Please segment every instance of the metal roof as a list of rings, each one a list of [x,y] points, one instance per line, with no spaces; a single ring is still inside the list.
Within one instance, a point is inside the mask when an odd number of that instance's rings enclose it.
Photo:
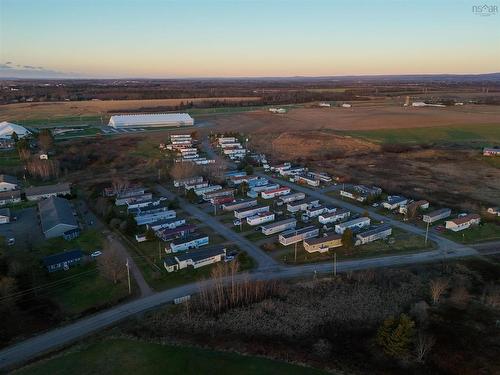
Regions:
[[[10,175],[0,174],[0,182],[3,182],[12,184],[17,185],[18,183],[18,179],[15,177]]]
[[[43,257],[43,262],[46,267],[48,267],[52,265],[55,265],[72,260],[81,258],[83,257],[83,253],[81,250],[77,249],[76,250],[72,250],[63,252],[48,256],[44,258]]]
[[[63,192],[71,190],[70,189],[70,183],[61,183],[57,184],[42,186],[38,186],[26,188],[25,191],[26,196],[40,195],[47,194],[51,194]]]
[[[57,197],[50,197],[39,202],[38,205],[39,210],[42,229],[45,232],[60,224],[64,224],[76,227],[78,227],[76,220],[73,215],[72,209],[68,201],[65,199]]]
[[[189,114],[185,113],[158,113],[156,114],[143,114],[121,115],[113,115],[110,119],[109,124],[113,126],[132,126],[151,125],[156,124],[156,125],[172,123],[187,123],[192,124],[194,120]]]

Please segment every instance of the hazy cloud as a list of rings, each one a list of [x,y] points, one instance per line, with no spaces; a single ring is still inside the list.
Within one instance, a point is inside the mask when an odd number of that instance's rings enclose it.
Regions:
[[[81,75],[74,73],[70,73],[47,69],[41,66],[26,65],[14,64],[13,62],[9,61],[4,63],[0,63],[0,78],[73,78],[77,78],[81,76]]]

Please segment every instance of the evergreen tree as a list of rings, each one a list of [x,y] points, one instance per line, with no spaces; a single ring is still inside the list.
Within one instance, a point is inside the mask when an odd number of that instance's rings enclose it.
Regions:
[[[342,235],[342,243],[344,247],[349,249],[353,247],[354,245],[354,240],[353,233],[351,229],[346,229]]]
[[[401,314],[399,318],[392,317],[384,321],[377,334],[377,342],[382,348],[387,355],[396,358],[402,358],[409,354],[410,347],[413,341],[415,332],[414,329],[415,324],[406,314]]]

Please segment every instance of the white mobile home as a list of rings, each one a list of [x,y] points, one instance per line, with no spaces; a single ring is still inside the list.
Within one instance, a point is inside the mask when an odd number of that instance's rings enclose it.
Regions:
[[[346,222],[340,223],[335,225],[335,232],[339,234],[343,234],[346,229],[357,230],[369,226],[371,221],[369,217],[359,217],[361,218],[354,219]]]
[[[235,218],[240,219],[244,219],[248,217],[253,216],[259,213],[268,212],[269,212],[269,206],[257,206],[255,207],[249,207],[235,210],[234,213]]]
[[[197,236],[178,239],[171,242],[168,247],[164,248],[167,253],[171,252],[176,253],[180,251],[185,251],[189,249],[193,249],[198,248],[202,246],[208,245],[209,241],[209,237],[206,235],[199,235]]]
[[[251,226],[261,225],[262,224],[273,221],[275,218],[275,214],[270,212],[263,212],[246,218],[247,223]]]
[[[262,233],[266,235],[270,235],[288,230],[293,229],[295,228],[297,223],[296,219],[290,218],[291,219],[287,219],[272,223],[264,225],[261,227]]]
[[[164,266],[167,272],[174,272],[180,269],[186,268],[190,266],[194,268],[194,269],[213,264],[222,261],[225,257],[226,253],[226,249],[222,247],[218,247],[216,248],[207,248],[173,256],[165,258],[164,262]]]
[[[261,192],[261,197],[264,199],[271,199],[280,196],[288,194],[291,192],[291,189],[287,187],[281,187],[281,188],[270,190],[268,190]]]
[[[319,229],[314,226],[304,227],[306,228],[288,230],[284,232],[279,235],[279,242],[285,246],[296,243],[308,238],[317,237],[319,234]]]
[[[423,221],[427,223],[432,223],[445,218],[449,217],[451,214],[451,209],[447,208],[443,208],[443,209],[436,210],[427,214],[423,215]]]
[[[388,225],[384,224],[374,228],[357,234],[356,237],[356,245],[360,245],[368,243],[380,239],[384,239],[392,234],[392,228]]]
[[[224,204],[222,206],[223,211],[234,211],[240,209],[242,209],[255,206],[257,205],[257,200],[255,199],[246,199],[238,201]]]
[[[474,214],[470,214],[468,215],[467,215],[450,220],[447,220],[445,224],[446,229],[453,230],[451,231],[457,232],[468,228],[472,226],[473,225],[477,225],[480,223],[481,219],[480,215]]]
[[[305,194],[301,192],[299,192],[291,194],[283,196],[278,200],[283,204],[288,203],[296,201],[301,201],[299,200],[305,199]]]
[[[332,212],[323,213],[317,217],[320,224],[326,224],[335,223],[347,218],[350,216],[350,211],[346,209],[340,208],[339,208]]]

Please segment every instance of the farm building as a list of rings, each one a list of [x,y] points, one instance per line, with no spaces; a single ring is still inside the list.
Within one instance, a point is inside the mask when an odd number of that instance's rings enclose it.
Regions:
[[[6,224],[10,222],[11,218],[11,212],[9,208],[4,208],[0,209],[0,224]]]
[[[261,227],[262,233],[266,235],[270,235],[281,232],[286,230],[293,229],[296,227],[297,222],[295,219],[291,218],[272,223],[264,225]]]
[[[361,218],[354,219],[346,222],[340,223],[335,225],[335,232],[339,234],[343,234],[345,230],[350,229],[355,231],[365,227],[369,226],[371,221],[369,217],[359,217]]]
[[[43,265],[47,268],[48,272],[53,272],[61,270],[68,270],[72,266],[76,265],[80,263],[83,257],[83,252],[77,249],[77,250],[66,251],[48,256],[43,258]]]
[[[436,210],[427,214],[423,215],[423,221],[427,223],[432,223],[445,218],[449,217],[451,214],[451,209],[447,208],[443,208],[443,209]]]
[[[21,194],[20,190],[14,190],[10,191],[6,191],[0,192],[0,206],[1,206],[13,203],[17,203],[21,201]]]
[[[38,207],[41,225],[45,238],[50,239],[48,238],[62,237],[67,240],[75,238],[79,236],[79,226],[73,214],[73,210],[69,202],[65,199],[57,197],[50,197],[39,202]]]
[[[263,212],[246,218],[247,224],[253,226],[260,225],[269,222],[273,221],[275,218],[275,214],[270,212]]]
[[[53,185],[39,186],[26,188],[25,191],[26,199],[30,201],[36,201],[53,196],[57,196],[70,195],[71,193],[71,187],[70,183],[60,183]]]
[[[188,113],[158,113],[156,114],[144,114],[122,115],[112,115],[108,125],[115,128],[151,127],[191,126],[194,125],[194,120]]]
[[[240,219],[244,219],[248,217],[253,216],[259,213],[268,212],[269,212],[269,206],[256,206],[254,207],[249,207],[235,210],[234,213],[235,218]]]
[[[214,248],[208,248],[204,249],[177,255],[170,257],[165,258],[164,262],[164,266],[167,272],[174,272],[178,270],[186,268],[190,266],[194,268],[194,269],[213,264],[221,261],[225,258],[226,254],[226,249],[222,247],[216,247]]]
[[[8,175],[2,174],[0,174],[0,191],[10,191],[18,189],[19,183],[18,185],[18,180],[16,177]]]
[[[406,205],[402,205],[399,207],[399,211],[401,214],[405,214],[419,210],[424,210],[429,208],[429,202],[425,200],[418,200],[420,201],[415,201],[410,203]]]
[[[486,156],[500,156],[500,148],[484,148],[483,151],[483,155]]]
[[[473,225],[477,225],[480,223],[481,219],[480,215],[474,214],[470,214],[468,215],[467,215],[450,220],[447,220],[445,224],[446,229],[453,230],[451,231],[457,232],[468,228],[472,226]]]
[[[331,212],[322,213],[322,214],[318,216],[318,219],[319,223],[324,224],[328,224],[337,222],[350,216],[350,211],[346,209],[341,208],[337,208],[335,211]]]
[[[0,139],[6,140],[5,139],[9,140],[12,139],[12,135],[15,133],[18,137],[19,139],[27,136],[31,134],[27,129],[19,125],[3,121],[4,122],[0,122]]]
[[[317,252],[321,253],[326,252],[331,248],[339,247],[342,246],[342,236],[335,233],[331,233],[326,236],[313,238],[304,239],[303,244],[306,251],[310,253]]]
[[[285,246],[299,242],[309,238],[317,237],[319,234],[319,229],[314,226],[309,226],[304,228],[288,230],[284,232],[279,235],[279,242]]]
[[[376,240],[386,238],[392,234],[392,229],[389,225],[385,224],[368,230],[360,233],[356,235],[356,245],[366,244],[367,243],[372,242]]]
[[[171,219],[159,220],[152,223],[147,224],[147,229],[151,229],[156,232],[157,231],[164,229],[174,229],[186,223],[186,220],[182,218],[173,218]]]
[[[171,252],[176,253],[180,251],[185,251],[189,249],[193,249],[198,248],[202,246],[208,245],[209,241],[209,237],[203,234],[197,236],[178,239],[171,242],[168,247],[164,248],[167,253]]]
[[[276,198],[276,197],[289,194],[291,191],[291,189],[287,187],[281,187],[277,189],[268,190],[261,192],[261,197],[264,199],[269,199]]]
[[[400,196],[388,196],[386,201],[383,202],[382,205],[385,208],[389,210],[394,210],[401,206],[406,204],[408,201],[408,199],[404,197]]]
[[[223,211],[235,211],[235,210],[247,208],[252,207],[257,205],[257,200],[255,199],[244,199],[237,201],[223,204],[222,207]]]
[[[378,187],[372,186],[374,187],[369,187],[362,185],[355,185],[345,189],[340,190],[340,195],[344,197],[359,201],[360,202],[364,202],[370,197],[374,197],[379,195],[382,193],[382,189]]]
[[[300,192],[296,193],[295,193],[283,196],[279,199],[279,202],[282,204],[288,203],[305,199],[306,195],[304,193]]]
[[[166,207],[162,207],[160,208],[156,208],[144,210],[145,209],[138,209],[134,214],[134,218],[138,226],[139,225],[143,225],[153,223],[160,220],[170,219],[176,217],[176,213],[174,210],[170,210]]]

